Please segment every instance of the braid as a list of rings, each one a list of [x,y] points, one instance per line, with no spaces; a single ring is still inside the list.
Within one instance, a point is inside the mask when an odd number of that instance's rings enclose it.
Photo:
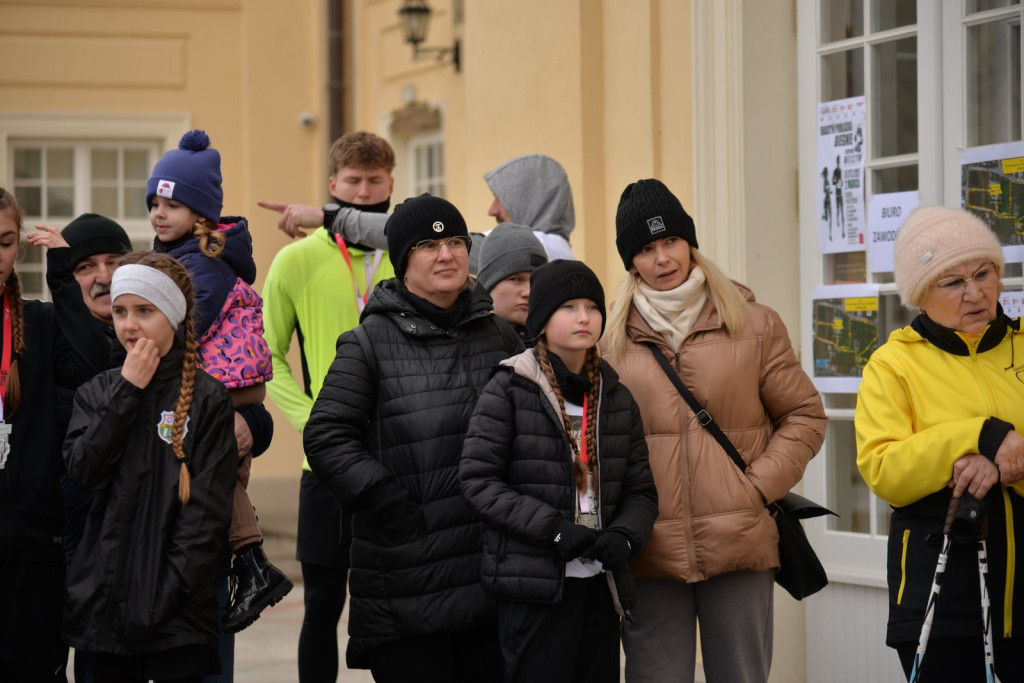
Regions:
[[[226,242],[226,238],[222,233],[213,231],[205,218],[198,219],[193,227],[193,235],[199,239],[200,243],[200,251],[209,258],[218,259],[225,248]]]
[[[181,263],[168,254],[156,252],[132,252],[120,258],[119,265],[132,263],[147,266],[163,272],[177,284],[185,298],[186,304],[185,316],[182,325],[184,348],[179,396],[175,409],[171,431],[171,443],[174,454],[180,462],[179,486],[178,495],[182,505],[189,503],[191,479],[187,464],[187,457],[184,448],[185,425],[192,405],[197,367],[198,345],[195,334],[193,318],[194,297],[192,283],[187,271]]]
[[[24,317],[23,299],[21,295],[20,280],[16,272],[12,270],[5,284],[5,288],[11,312],[12,334],[12,353],[11,360],[4,398],[4,411],[7,416],[13,415],[20,405],[21,394],[19,366],[19,359],[25,348]]]
[[[596,347],[591,347],[587,352],[584,367],[591,385],[588,395],[587,424],[587,430],[586,437],[588,462],[593,468],[597,463],[597,435],[596,431],[597,421],[597,411],[600,400],[601,379],[600,374],[600,362],[597,354]]]
[[[573,457],[573,467],[575,484],[578,491],[586,491],[586,472],[579,451],[579,445],[572,432],[572,424],[565,408],[565,402],[551,364],[545,336],[541,335],[535,347],[540,366],[548,382],[556,396],[564,428],[568,437]]]
[[[185,351],[184,349],[180,392],[179,397],[175,410],[172,431],[172,443],[175,454],[181,462],[179,482],[179,498],[183,506],[187,503],[190,497],[190,474],[187,467],[183,443],[184,427],[192,403],[196,371],[198,342],[195,337],[194,326],[191,315],[187,315],[183,324]]]

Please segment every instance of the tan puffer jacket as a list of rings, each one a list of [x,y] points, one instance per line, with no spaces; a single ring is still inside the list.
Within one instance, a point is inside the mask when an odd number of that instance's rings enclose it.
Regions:
[[[654,332],[633,305],[627,319],[627,346],[621,357],[606,357],[640,405],[659,502],[659,514],[649,543],[631,564],[633,575],[639,578],[666,578],[693,583],[736,570],[762,571],[779,566],[777,529],[764,504],[781,498],[801,479],[806,465],[822,444],[827,420],[819,394],[796,359],[785,326],[774,310],[754,302],[753,293],[742,289],[751,303],[744,329],[738,337],[729,336],[709,298],[677,354],[660,334]],[[649,340],[656,343],[701,405],[705,407],[749,465],[745,475],[696,418],[645,345]]]

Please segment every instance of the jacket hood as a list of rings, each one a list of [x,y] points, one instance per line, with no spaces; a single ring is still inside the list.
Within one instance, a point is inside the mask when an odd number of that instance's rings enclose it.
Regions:
[[[491,190],[508,212],[512,222],[541,232],[558,235],[568,240],[570,233],[575,229],[575,214],[571,190],[565,170],[557,161],[543,154],[530,154],[511,159],[485,174],[484,178]]]
[[[246,219],[241,217],[223,217],[215,231],[224,235],[226,241],[224,249],[219,258],[230,266],[237,276],[241,278],[250,286],[254,283],[256,275],[256,267],[253,257],[251,236]],[[184,240],[181,245],[174,247],[166,251],[179,259],[186,255],[200,253],[199,240],[190,238]]]

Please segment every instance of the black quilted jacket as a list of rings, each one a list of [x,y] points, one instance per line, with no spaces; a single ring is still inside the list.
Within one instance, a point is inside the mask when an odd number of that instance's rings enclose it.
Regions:
[[[488,384],[474,412],[463,449],[460,477],[465,496],[487,523],[481,579],[488,592],[500,598],[537,603],[553,603],[561,600],[566,565],[554,551],[555,526],[562,519],[572,520],[576,504],[570,447],[550,385],[544,376],[533,349],[507,361]],[[611,367],[602,362],[597,431],[600,512],[602,529],[618,529],[629,537],[635,555],[649,538],[659,509],[640,412],[633,398]]]
[[[339,337],[337,352],[304,431],[304,446],[311,468],[345,510],[353,512],[351,555],[348,667],[367,668],[366,653],[387,642],[431,633],[471,629],[494,620],[493,606],[480,586],[479,573],[483,525],[461,496],[457,468],[471,412],[495,365],[523,348],[511,328],[490,313],[492,302],[480,285],[471,291],[464,316],[450,329],[439,329],[413,308],[393,278],[376,286],[359,324],[372,345],[372,369],[352,330]],[[425,531],[395,544],[374,533],[374,521],[360,498],[385,481],[399,485],[422,511]]]

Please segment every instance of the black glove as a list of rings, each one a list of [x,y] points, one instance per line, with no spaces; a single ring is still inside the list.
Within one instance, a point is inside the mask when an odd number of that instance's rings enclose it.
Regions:
[[[408,493],[393,481],[387,481],[365,492],[357,501],[354,522],[357,530],[365,530],[371,525],[376,533],[372,534],[382,541],[391,545],[423,535],[425,526],[422,510],[410,497]],[[359,524],[362,516],[364,524]]]
[[[597,533],[592,529],[561,519],[557,524],[555,529],[554,546],[560,558],[567,561],[580,557],[597,539]]]
[[[600,533],[596,541],[582,557],[589,559],[595,559],[601,562],[603,568],[609,571],[615,571],[625,566],[630,556],[631,550],[631,543],[625,534],[616,530],[608,530]]]

